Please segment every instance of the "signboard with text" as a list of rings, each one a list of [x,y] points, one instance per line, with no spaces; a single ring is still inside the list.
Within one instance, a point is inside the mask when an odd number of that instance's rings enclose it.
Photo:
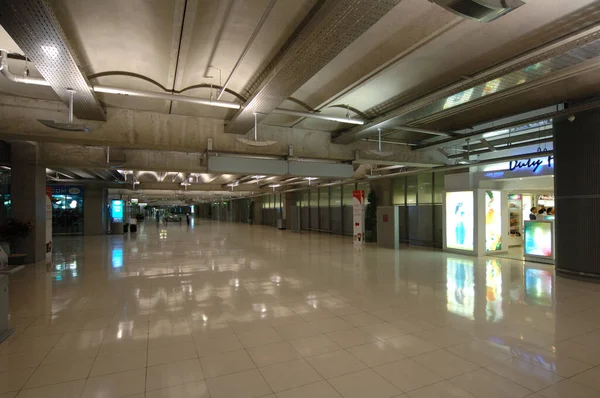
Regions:
[[[364,190],[354,190],[353,193],[353,241],[356,243],[363,243],[364,241],[365,230],[364,227],[364,210],[365,194]]]

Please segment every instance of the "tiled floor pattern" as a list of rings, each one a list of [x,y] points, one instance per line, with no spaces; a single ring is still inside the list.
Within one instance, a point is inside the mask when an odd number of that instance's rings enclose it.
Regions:
[[[556,277],[552,269],[505,259],[477,259],[418,249],[387,250],[369,246],[357,251],[348,239],[326,235],[296,234],[263,227],[199,222],[192,230],[182,226],[142,226],[137,235],[55,239],[54,263],[49,271],[44,265],[32,266],[11,278],[10,302],[11,322],[17,332],[0,346],[0,397],[144,397],[279,398],[497,397],[600,398],[600,286]]]

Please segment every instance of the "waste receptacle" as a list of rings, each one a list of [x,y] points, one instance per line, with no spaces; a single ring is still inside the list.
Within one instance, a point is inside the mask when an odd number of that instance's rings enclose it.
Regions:
[[[124,224],[123,225],[123,232],[126,233],[129,231],[129,225],[130,224],[126,223]]]
[[[131,224],[130,227],[130,232],[134,233],[137,232],[137,225],[135,224]]]
[[[278,219],[277,222],[277,228],[281,230],[286,229],[286,219]]]

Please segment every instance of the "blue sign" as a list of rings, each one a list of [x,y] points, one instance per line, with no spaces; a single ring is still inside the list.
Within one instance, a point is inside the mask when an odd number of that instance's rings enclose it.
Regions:
[[[534,173],[540,168],[545,162],[549,168],[553,167],[554,160],[554,156],[550,155],[546,159],[542,158],[510,161],[509,166],[510,171],[513,171],[519,169],[527,168],[531,168]]]
[[[53,185],[51,186],[52,190],[52,195],[67,195],[82,196],[83,194],[83,186],[58,185]]]
[[[124,205],[122,200],[112,200],[111,211],[111,216],[112,222],[119,223],[119,222],[123,222],[124,212]]]

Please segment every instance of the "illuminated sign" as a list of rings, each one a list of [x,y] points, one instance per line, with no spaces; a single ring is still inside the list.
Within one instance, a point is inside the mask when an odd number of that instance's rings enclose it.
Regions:
[[[524,252],[527,255],[540,257],[553,258],[554,255],[553,250],[553,240],[552,221],[525,221],[525,234],[524,243],[525,247]]]
[[[500,197],[502,192],[498,191],[485,191],[485,198],[486,211],[485,220],[486,220],[485,227],[485,245],[486,251],[497,251],[502,249],[502,230],[501,207]]]
[[[546,159],[542,158],[522,160],[510,161],[509,166],[510,171],[514,171],[518,169],[528,168],[532,168],[532,172],[536,172],[540,166],[547,162],[547,167],[553,167],[554,163],[554,156],[550,155]]]
[[[448,248],[471,251],[474,250],[474,202],[473,191],[465,191],[461,192],[446,192],[446,247]]]
[[[111,211],[111,216],[112,222],[119,223],[119,222],[123,222],[124,212],[123,200],[112,200]]]

